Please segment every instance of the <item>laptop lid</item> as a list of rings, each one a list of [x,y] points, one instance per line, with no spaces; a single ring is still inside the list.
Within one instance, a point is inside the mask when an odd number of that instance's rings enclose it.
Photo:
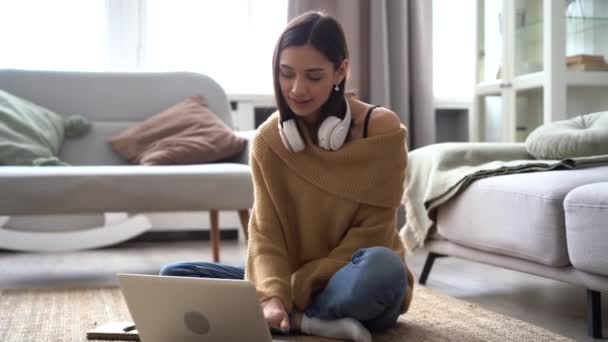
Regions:
[[[147,275],[129,274],[118,274],[120,286],[142,342],[161,342],[178,341],[182,342],[225,341],[251,341],[270,342],[272,339],[258,300],[255,288],[250,282],[242,280],[231,280]]]

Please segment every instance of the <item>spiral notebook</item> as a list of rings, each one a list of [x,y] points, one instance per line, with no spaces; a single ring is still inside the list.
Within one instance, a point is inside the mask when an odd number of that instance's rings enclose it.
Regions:
[[[139,336],[137,331],[133,322],[110,322],[99,326],[88,331],[86,335],[88,340],[113,340],[136,341],[140,341]]]

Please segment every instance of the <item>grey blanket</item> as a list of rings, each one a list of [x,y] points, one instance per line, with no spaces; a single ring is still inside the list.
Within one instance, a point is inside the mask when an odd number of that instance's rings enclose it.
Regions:
[[[430,230],[435,223],[433,219],[435,209],[462,191],[474,180],[487,177],[507,174],[577,168],[583,165],[608,162],[608,155],[575,158],[560,160],[537,160],[526,151],[525,143],[442,143],[427,146],[415,150],[409,153],[406,186],[403,201],[406,212],[406,223],[400,230],[400,235],[406,246],[407,250],[411,252],[422,246]]]

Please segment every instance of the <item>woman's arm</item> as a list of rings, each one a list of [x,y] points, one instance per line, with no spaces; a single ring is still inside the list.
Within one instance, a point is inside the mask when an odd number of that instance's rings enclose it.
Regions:
[[[249,225],[249,235],[245,278],[255,285],[262,302],[274,297],[279,297],[288,313],[292,308],[292,296],[290,278],[292,271],[287,253],[281,225],[268,191],[264,175],[256,158],[252,155],[250,163],[252,171],[254,187],[254,205]]]

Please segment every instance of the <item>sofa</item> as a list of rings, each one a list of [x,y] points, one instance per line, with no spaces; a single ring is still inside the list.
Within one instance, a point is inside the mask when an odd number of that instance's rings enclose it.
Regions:
[[[601,292],[608,290],[608,163],[577,168],[528,173],[506,174],[478,179],[470,183],[464,190],[436,208],[434,212],[435,225],[424,244],[423,249],[429,252],[419,279],[420,284],[425,284],[435,260],[441,257],[457,257],[545,277],[580,286],[587,290],[588,320],[588,334],[595,338],[602,338],[602,327]]]
[[[86,230],[48,231],[39,227],[31,231],[13,231],[0,227],[0,248],[30,251],[61,251],[106,246],[129,239],[148,230],[151,226],[145,214],[153,212],[210,211],[210,231],[214,261],[219,261],[219,210],[237,210],[245,233],[253,200],[253,188],[248,161],[248,146],[240,153],[226,160],[201,164],[149,166],[133,165],[118,156],[109,146],[108,140],[128,127],[162,111],[189,96],[204,95],[209,109],[229,127],[234,128],[227,96],[219,84],[208,76],[187,72],[141,73],[111,72],[67,72],[12,70],[0,70],[0,89],[59,113],[79,114],[91,121],[90,133],[78,138],[66,139],[61,147],[58,157],[71,166],[0,166],[0,215],[30,215],[106,213],[106,223]],[[255,131],[234,132],[250,141]]]

